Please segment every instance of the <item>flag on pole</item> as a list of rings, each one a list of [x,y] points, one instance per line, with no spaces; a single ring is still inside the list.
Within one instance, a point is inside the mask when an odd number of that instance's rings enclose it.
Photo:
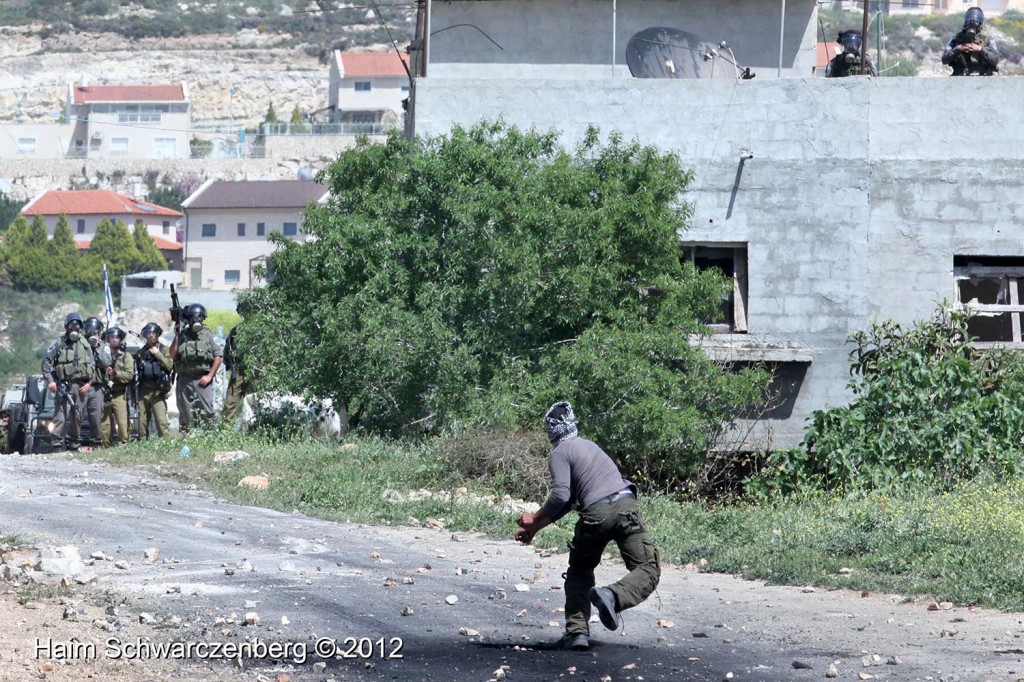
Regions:
[[[107,324],[108,327],[112,326],[116,321],[116,316],[111,292],[107,266],[105,263],[103,269],[104,289]]]

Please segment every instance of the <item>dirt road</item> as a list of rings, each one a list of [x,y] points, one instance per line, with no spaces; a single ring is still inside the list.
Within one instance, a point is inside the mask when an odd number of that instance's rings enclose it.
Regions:
[[[563,553],[548,554],[511,542],[437,528],[382,528],[333,523],[230,503],[175,482],[76,460],[2,455],[0,459],[0,535],[15,534],[35,547],[6,553],[0,615],[9,627],[0,629],[0,679],[111,680],[187,679],[278,680],[544,680],[820,680],[834,667],[837,680],[1013,681],[1024,678],[1024,628],[1018,615],[959,607],[929,611],[929,600],[907,601],[898,596],[771,586],[667,565],[656,597],[626,614],[624,630],[613,634],[592,623],[594,646],[585,654],[548,647],[561,633]],[[605,561],[597,580],[610,581],[622,572],[621,565]]]

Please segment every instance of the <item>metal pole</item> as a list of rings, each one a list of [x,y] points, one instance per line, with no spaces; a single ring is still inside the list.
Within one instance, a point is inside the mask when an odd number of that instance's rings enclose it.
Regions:
[[[786,4],[786,0],[782,0],[781,5],[780,35],[779,40],[779,45],[778,78],[782,78],[782,73],[784,54],[784,38],[785,26]]]
[[[869,24],[869,4],[868,0],[864,0],[864,7],[861,37],[866,40],[868,36]],[[866,73],[866,56],[867,50],[863,48],[863,44],[862,44],[860,68],[861,74]]]
[[[431,13],[432,13],[432,0],[426,0],[426,16],[423,37],[423,62],[421,70],[421,75],[426,77],[428,68],[430,51]]]
[[[614,78],[615,74],[617,55],[617,45],[616,41],[617,27],[617,0],[612,0],[612,7],[613,11],[612,22],[612,62],[611,60],[612,68],[612,78]]]

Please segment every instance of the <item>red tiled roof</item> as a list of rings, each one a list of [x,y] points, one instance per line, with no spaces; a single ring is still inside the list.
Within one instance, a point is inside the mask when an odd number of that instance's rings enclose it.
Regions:
[[[183,244],[161,238],[157,236],[151,236],[158,249],[162,251],[167,250],[175,251],[183,249]],[[76,249],[80,251],[88,250],[91,245],[91,241],[75,241]]]
[[[407,74],[402,64],[407,58],[395,52],[360,52],[343,52],[340,54],[345,78],[357,77],[406,76]]]
[[[157,236],[152,236],[152,238],[159,250],[181,250],[184,248],[182,243],[170,240]]]
[[[817,59],[816,66],[821,69],[825,68],[836,53],[841,51],[841,45],[837,42],[819,42],[817,45]]]
[[[132,215],[138,217],[150,216],[179,217],[184,215],[177,211],[144,201],[135,199],[107,190],[56,190],[46,192],[24,208],[22,213],[27,216],[41,215],[46,216],[69,215]]]
[[[90,102],[137,102],[172,101],[179,102],[185,100],[184,90],[182,84],[140,85],[106,85],[74,86],[74,103],[78,104]]]

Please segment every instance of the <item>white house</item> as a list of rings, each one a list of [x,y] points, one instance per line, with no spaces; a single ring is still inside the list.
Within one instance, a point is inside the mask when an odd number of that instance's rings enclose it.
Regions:
[[[224,181],[212,179],[200,186],[183,204],[186,222],[185,235],[185,286],[197,289],[227,290],[253,287],[252,267],[265,261],[274,249],[267,236],[275,232],[298,241],[304,241],[306,237],[302,229],[304,209],[311,203],[325,201],[328,195],[327,188],[312,181],[295,180],[271,181]]]
[[[183,82],[178,84],[128,85],[103,85],[69,84],[66,117],[74,125],[69,156],[95,158],[170,159],[190,158],[190,109],[187,85]]]
[[[873,0],[869,5],[869,11],[874,12],[880,10],[887,14],[959,14],[974,6],[981,7],[988,16],[996,16],[1009,10],[1024,11],[1024,0]],[[863,0],[835,0],[824,5],[831,9],[841,9],[849,11],[863,11],[864,5]]]
[[[76,241],[87,245],[92,239],[101,220],[122,221],[131,231],[137,221],[143,221],[151,237],[162,240],[157,246],[162,249],[174,249],[177,242],[177,225],[183,214],[178,211],[127,196],[108,190],[50,190],[42,193],[30,201],[20,212],[31,221],[37,215],[42,216],[51,237],[61,215],[65,215]]]
[[[405,66],[406,57],[396,52],[349,52],[335,51],[332,58],[329,86],[329,103],[333,122],[366,126],[366,133],[375,134],[381,132],[386,128],[399,126],[404,112],[403,101],[409,96],[410,79]]]

